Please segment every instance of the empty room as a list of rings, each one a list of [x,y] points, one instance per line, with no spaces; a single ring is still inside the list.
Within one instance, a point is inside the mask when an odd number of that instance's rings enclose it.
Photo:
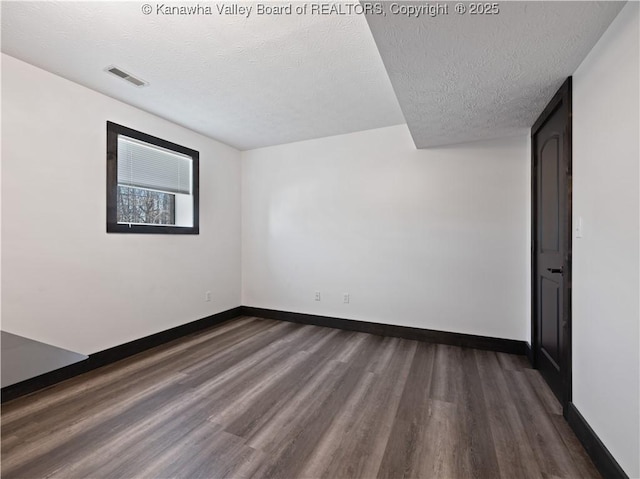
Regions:
[[[371,2],[1,1],[1,11],[1,477],[30,479],[173,478],[389,479],[640,478],[640,4],[636,1]]]

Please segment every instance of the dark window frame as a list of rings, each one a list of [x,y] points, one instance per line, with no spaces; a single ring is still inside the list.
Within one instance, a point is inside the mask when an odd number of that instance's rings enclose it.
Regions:
[[[107,233],[166,234],[199,234],[199,152],[194,150],[112,122],[107,120]],[[170,225],[125,224],[117,222],[118,154],[118,138],[119,134],[191,157],[192,161],[192,176],[193,226],[185,227]]]

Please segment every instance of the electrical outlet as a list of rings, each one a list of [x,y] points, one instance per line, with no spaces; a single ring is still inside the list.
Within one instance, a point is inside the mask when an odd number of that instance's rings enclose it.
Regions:
[[[350,294],[348,293],[344,293],[343,296],[343,302],[344,304],[348,304],[350,301]]]
[[[315,294],[315,301],[321,301],[321,293],[318,291],[316,291]]]
[[[205,294],[205,300],[206,302],[210,302],[211,300],[212,294],[211,296],[211,291],[206,291]]]

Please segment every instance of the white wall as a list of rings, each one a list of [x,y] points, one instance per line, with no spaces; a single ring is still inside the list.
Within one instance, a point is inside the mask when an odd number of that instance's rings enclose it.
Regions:
[[[2,329],[82,353],[88,354],[213,314],[240,305],[240,164],[239,151],[5,55],[2,57]],[[200,234],[196,236],[106,234],[106,123],[107,119],[200,151]],[[212,291],[212,302],[204,302],[206,289]]]
[[[640,395],[639,226],[639,130],[639,6],[637,2],[629,2],[574,74],[573,107],[573,225],[582,216],[584,233],[583,238],[573,238],[573,402],[628,475],[636,478],[640,477]]]
[[[405,125],[386,128],[242,152],[243,305],[522,340],[526,338],[529,325],[529,253],[528,249],[529,171],[526,137],[490,141],[430,150],[417,150]],[[343,293],[350,293],[350,304],[343,304]],[[314,301],[314,291],[321,291],[321,302]]]

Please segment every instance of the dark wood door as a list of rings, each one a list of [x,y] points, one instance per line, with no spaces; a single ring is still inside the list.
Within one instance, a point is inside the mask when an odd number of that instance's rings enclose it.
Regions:
[[[571,79],[568,79],[551,101],[532,129],[533,169],[533,299],[534,327],[533,341],[535,364],[562,404],[566,407],[571,398],[571,366],[570,362],[571,334],[570,321],[571,239]]]

